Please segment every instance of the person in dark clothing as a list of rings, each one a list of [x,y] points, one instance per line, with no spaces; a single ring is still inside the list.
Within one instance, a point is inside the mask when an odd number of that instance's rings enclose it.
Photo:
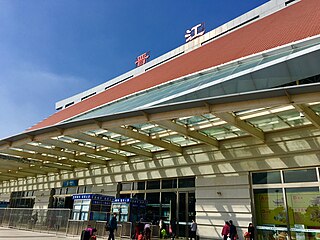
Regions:
[[[117,214],[115,213],[114,212],[113,216],[110,221],[109,228],[109,235],[108,240],[115,240],[114,233],[115,230],[117,230]]]
[[[139,233],[143,232],[144,230],[144,226],[143,219],[141,218],[138,224]]]
[[[171,235],[171,239],[174,240],[176,235],[176,225],[177,227],[176,219],[174,218],[170,220],[169,232]]]
[[[254,240],[254,233],[255,229],[252,223],[249,223],[248,229],[249,237],[250,240]]]
[[[229,221],[230,225],[230,232],[229,236],[231,240],[235,240],[237,235],[237,231],[235,226],[233,225],[233,221],[231,220]]]

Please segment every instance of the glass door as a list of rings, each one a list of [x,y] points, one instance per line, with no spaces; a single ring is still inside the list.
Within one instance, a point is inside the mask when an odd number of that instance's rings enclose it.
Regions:
[[[192,219],[195,219],[195,193],[193,192],[179,192],[177,202],[178,202],[177,206],[178,226],[177,232],[179,237],[188,237],[189,235],[190,226]]]

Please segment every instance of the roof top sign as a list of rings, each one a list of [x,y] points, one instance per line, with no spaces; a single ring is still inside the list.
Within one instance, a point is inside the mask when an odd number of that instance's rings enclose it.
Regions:
[[[203,35],[205,32],[205,28],[204,23],[201,23],[195,26],[190,29],[186,30],[186,32],[185,36],[186,42],[192,41],[194,39],[198,37]]]
[[[135,62],[136,66],[137,67],[141,66],[146,63],[148,58],[150,57],[149,52],[145,52],[147,53],[143,53],[142,55],[138,56]]]

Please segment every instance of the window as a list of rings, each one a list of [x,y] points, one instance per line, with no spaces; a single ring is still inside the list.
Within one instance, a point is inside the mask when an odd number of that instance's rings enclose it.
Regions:
[[[77,193],[77,187],[70,187],[67,189],[67,193],[69,194],[73,194]]]
[[[157,193],[147,193],[146,196],[146,200],[148,201],[146,211],[146,218],[150,220],[153,219],[159,219],[160,209],[160,194],[159,192]]]
[[[130,191],[132,187],[132,183],[122,183],[121,186],[121,191]]]
[[[286,188],[286,194],[288,207],[290,227],[291,227],[291,234],[293,237],[293,239],[314,239],[315,234],[320,227],[319,217],[320,209],[319,203],[320,199],[319,187],[308,187],[306,188]],[[302,229],[309,229],[306,231]]]
[[[316,169],[304,169],[302,170],[292,170],[284,171],[284,181],[285,183],[302,182],[316,182],[317,180]]]
[[[281,183],[281,180],[280,171],[275,171],[277,172],[270,172],[254,173],[252,174],[252,178],[253,184],[268,184],[277,183]]]
[[[34,195],[34,191],[27,191],[26,193],[26,197],[27,195],[29,197]]]
[[[195,187],[195,178],[193,177],[189,177],[191,178],[184,178],[178,179],[178,184],[179,188],[188,188]]]
[[[73,220],[88,220],[88,214],[90,206],[90,204],[91,200],[76,200],[74,201],[73,212]],[[97,208],[101,206],[100,205],[96,205]]]
[[[92,193],[92,185],[88,185],[87,187],[86,185],[86,189],[85,192],[88,193]]]
[[[319,216],[320,210],[320,206],[319,177],[318,168],[306,169],[287,170],[258,173],[252,173],[252,177],[254,200],[256,219],[257,239],[286,239],[290,236],[294,239],[315,239],[320,228]],[[283,178],[280,177],[283,173]],[[274,183],[278,185],[271,185]],[[263,183],[267,185],[262,186]]]
[[[137,193],[133,194],[132,198],[142,200],[144,200],[144,195],[146,194],[142,193]]]
[[[170,218],[170,213],[172,218],[176,217],[177,201],[177,193],[175,192],[162,192],[161,197],[161,217],[165,220],[169,220]]]
[[[177,188],[177,179],[171,179],[167,180],[162,180],[162,188],[165,189]]]
[[[134,182],[133,185],[133,189],[136,190],[145,190],[145,182],[144,181],[142,182]]]
[[[147,193],[146,195],[146,199],[148,202],[148,204],[158,204],[160,200],[160,194],[159,192],[157,193]]]
[[[283,236],[287,236],[288,234],[286,229],[287,223],[287,216],[285,206],[285,201],[283,196],[283,192],[281,188],[277,188],[275,189],[255,189],[254,192],[255,209],[256,215],[256,219],[258,238],[256,239],[274,239],[273,236],[275,236],[279,239]],[[273,225],[273,229],[269,228]]]
[[[63,188],[61,188],[61,193],[59,194],[63,195],[67,194],[67,188],[65,187]]]
[[[78,193],[85,193],[85,186],[79,186],[78,189]]]
[[[156,181],[147,181],[147,189],[160,189],[160,181],[158,180]]]
[[[55,195],[60,195],[61,191],[61,188],[55,188],[54,196]]]

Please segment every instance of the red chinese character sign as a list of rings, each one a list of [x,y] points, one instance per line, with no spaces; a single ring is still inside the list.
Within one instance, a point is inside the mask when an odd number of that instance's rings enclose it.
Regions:
[[[204,23],[201,23],[195,26],[190,29],[186,30],[186,34],[185,35],[186,42],[188,42],[198,37],[203,35],[205,32],[205,28]]]
[[[148,61],[146,60],[150,57],[149,52],[145,52],[147,53],[143,53],[142,55],[138,56],[135,62],[137,68],[138,67],[143,65]]]

